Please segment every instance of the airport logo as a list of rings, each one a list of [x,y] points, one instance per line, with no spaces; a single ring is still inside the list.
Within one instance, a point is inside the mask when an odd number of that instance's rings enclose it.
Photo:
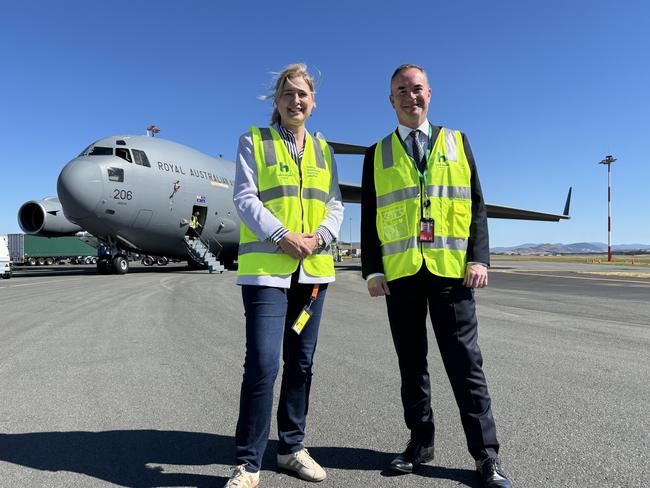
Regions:
[[[434,164],[437,167],[448,167],[449,163],[446,156],[442,153],[439,151],[435,153]]]
[[[278,176],[290,176],[291,174],[290,167],[288,163],[286,163],[279,161],[277,164],[277,168]]]

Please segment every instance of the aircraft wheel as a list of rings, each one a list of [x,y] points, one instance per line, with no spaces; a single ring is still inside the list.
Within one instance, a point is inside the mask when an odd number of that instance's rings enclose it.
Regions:
[[[97,272],[104,275],[111,274],[112,270],[112,266],[110,258],[100,258],[97,262]]]
[[[122,255],[118,255],[113,258],[112,264],[113,272],[116,274],[124,274],[128,272],[129,266],[128,259]]]

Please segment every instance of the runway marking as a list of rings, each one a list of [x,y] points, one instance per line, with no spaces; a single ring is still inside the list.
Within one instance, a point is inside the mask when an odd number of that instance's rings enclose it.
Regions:
[[[40,282],[36,282],[20,284],[10,285],[0,287],[0,289],[9,288],[20,287],[36,285],[41,284],[47,284],[65,281],[69,282],[71,280],[69,279],[55,279],[57,280],[52,280]]]
[[[548,277],[554,277],[571,279],[584,280],[603,281],[615,283],[628,283],[641,284],[650,286],[650,281],[625,280],[623,279],[599,278],[592,277],[570,276],[547,274],[536,273],[514,270],[489,270],[493,272],[515,274],[531,276]]]

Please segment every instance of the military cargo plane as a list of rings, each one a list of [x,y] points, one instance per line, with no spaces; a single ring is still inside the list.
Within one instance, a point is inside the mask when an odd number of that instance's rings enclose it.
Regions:
[[[239,234],[239,220],[232,201],[235,167],[232,162],[210,156],[178,143],[151,136],[124,135],[106,137],[91,144],[63,168],[57,182],[58,198],[52,197],[27,202],[20,207],[18,214],[19,225],[25,233],[53,237],[82,233],[99,248],[98,272],[124,274],[129,270],[128,252],[187,260],[191,267],[207,266],[211,270],[221,271],[236,259]],[[568,218],[571,189],[562,215],[487,204],[488,217],[501,218],[556,221]],[[360,184],[340,183],[343,201],[360,202]],[[366,147],[339,143],[330,143],[337,154],[363,154]]]

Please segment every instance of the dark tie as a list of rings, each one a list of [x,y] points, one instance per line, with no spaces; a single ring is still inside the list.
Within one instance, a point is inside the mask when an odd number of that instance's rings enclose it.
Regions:
[[[410,135],[413,140],[413,158],[420,172],[424,172],[424,159],[423,155],[424,151],[421,140],[418,136],[420,131],[416,129],[411,132]]]

